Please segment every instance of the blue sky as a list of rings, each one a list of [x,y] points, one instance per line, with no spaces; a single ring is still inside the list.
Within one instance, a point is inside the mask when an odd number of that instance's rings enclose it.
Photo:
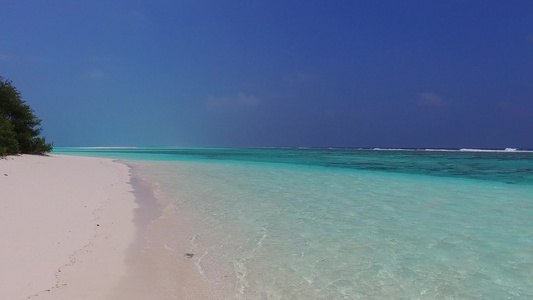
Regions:
[[[13,81],[25,100],[43,121],[44,135],[57,146],[207,146],[408,147],[426,147],[533,148],[533,1],[453,1],[276,1],[9,1],[3,1],[0,13],[0,75]]]

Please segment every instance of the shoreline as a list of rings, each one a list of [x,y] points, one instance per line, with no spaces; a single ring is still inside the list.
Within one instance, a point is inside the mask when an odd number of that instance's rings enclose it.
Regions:
[[[31,155],[9,156],[0,160],[0,186],[2,193],[0,200],[0,237],[2,237],[0,279],[0,299],[109,299],[118,283],[130,272],[127,257],[139,230],[134,213],[141,206],[135,196],[134,187],[131,182],[130,168],[126,165],[111,159],[54,155],[36,156]]]
[[[114,300],[139,299],[230,299],[216,294],[198,269],[197,259],[190,259],[183,255],[190,246],[189,238],[182,233],[185,227],[192,232],[193,224],[186,214],[175,220],[168,215],[174,215],[175,207],[169,206],[154,194],[157,189],[154,182],[146,179],[135,163],[116,159],[52,154],[45,156],[28,155],[10,156],[0,160],[0,236],[2,243],[0,250],[0,299],[110,299]],[[179,241],[179,250],[168,248],[168,241]]]
[[[176,212],[180,210],[160,193],[158,181],[146,176],[141,162],[122,160],[116,161],[129,167],[131,181],[138,206],[135,210],[135,223],[137,227],[137,234],[128,251],[127,256],[128,267],[130,272],[116,286],[110,299],[117,300],[142,299],[188,299],[192,300],[213,299],[232,299],[231,296],[221,296],[208,282],[198,267],[199,258],[189,258],[185,254],[191,250],[191,237],[188,233],[195,232],[195,224],[187,213],[183,212],[177,217]],[[174,243],[178,243],[180,247],[171,247]]]

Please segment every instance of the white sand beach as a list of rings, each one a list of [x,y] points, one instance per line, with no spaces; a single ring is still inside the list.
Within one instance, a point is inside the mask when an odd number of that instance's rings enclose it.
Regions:
[[[8,156],[0,161],[0,299],[107,299],[128,271],[125,258],[135,236],[134,210],[137,206],[130,181],[128,166],[106,159],[52,155],[47,156]]]

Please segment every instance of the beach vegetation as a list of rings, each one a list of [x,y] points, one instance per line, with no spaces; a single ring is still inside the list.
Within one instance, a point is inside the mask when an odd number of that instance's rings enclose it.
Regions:
[[[52,151],[52,144],[46,142],[45,137],[39,137],[42,131],[41,124],[41,120],[36,117],[30,106],[23,101],[20,94],[11,81],[5,79],[0,76],[0,156],[24,153],[27,154],[44,154]]]

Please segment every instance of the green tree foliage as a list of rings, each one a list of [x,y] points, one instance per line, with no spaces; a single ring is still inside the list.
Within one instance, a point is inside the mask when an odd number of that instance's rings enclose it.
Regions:
[[[13,129],[13,126],[5,116],[0,115],[0,157],[9,154],[19,153],[19,145],[17,140],[16,135]]]
[[[34,115],[32,109],[21,98],[20,94],[10,81],[6,80],[0,76],[0,156],[4,156],[8,154],[29,153],[27,154],[43,154],[52,151],[52,145],[46,142],[44,138],[38,137],[42,129],[40,128],[41,120]]]

